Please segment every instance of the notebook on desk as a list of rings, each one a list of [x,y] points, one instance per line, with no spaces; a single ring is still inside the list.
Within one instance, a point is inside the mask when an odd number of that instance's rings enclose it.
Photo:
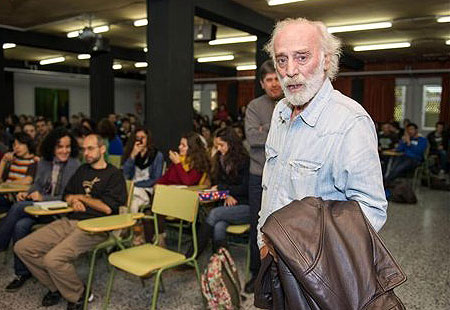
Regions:
[[[55,201],[34,202],[33,205],[39,207],[44,210],[57,210],[67,208],[68,206],[67,202],[59,200],[55,200]]]

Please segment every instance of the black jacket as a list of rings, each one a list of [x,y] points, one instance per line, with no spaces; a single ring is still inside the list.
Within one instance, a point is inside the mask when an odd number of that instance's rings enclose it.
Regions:
[[[262,308],[278,309],[337,310],[389,310],[404,309],[403,305],[394,293],[392,289],[406,281],[406,277],[363,214],[357,202],[347,201],[324,201],[319,198],[306,197],[300,201],[295,201],[270,215],[261,230],[272,244],[279,260],[275,263],[269,255],[263,260],[255,287],[255,306]]]

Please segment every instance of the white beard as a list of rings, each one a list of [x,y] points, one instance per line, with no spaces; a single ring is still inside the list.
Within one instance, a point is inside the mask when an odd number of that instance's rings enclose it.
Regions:
[[[315,96],[322,86],[324,79],[325,72],[324,71],[324,62],[322,59],[319,66],[318,66],[308,81],[303,75],[299,74],[295,77],[291,78],[286,76],[287,77],[282,78],[277,71],[277,75],[284,93],[289,103],[295,106],[302,106],[307,103]],[[293,84],[302,84],[304,89],[299,92],[291,93],[287,86]]]

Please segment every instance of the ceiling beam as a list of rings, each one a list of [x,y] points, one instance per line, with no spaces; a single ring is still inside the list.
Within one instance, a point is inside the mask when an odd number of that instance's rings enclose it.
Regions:
[[[226,0],[194,0],[195,11],[195,15],[208,20],[233,28],[256,35],[267,34],[271,33],[275,22],[271,19],[232,1]]]
[[[82,40],[77,39],[73,39],[52,35],[28,31],[19,31],[0,27],[0,37],[3,42],[9,42],[24,46],[68,52],[78,54],[87,53],[91,52],[90,44]],[[113,58],[138,62],[146,60],[145,52],[140,50],[114,46],[111,46],[111,51]]]

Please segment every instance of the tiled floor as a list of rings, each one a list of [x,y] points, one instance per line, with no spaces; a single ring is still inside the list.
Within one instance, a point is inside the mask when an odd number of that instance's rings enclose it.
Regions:
[[[390,204],[389,209],[388,221],[381,233],[388,247],[408,275],[408,281],[395,291],[403,301],[408,310],[450,310],[450,192],[433,191],[422,188],[418,191],[419,203],[415,205]],[[159,309],[184,309],[189,310],[202,309],[201,298],[193,270],[168,272],[164,278],[166,292],[161,294],[159,300]],[[108,309],[135,310],[148,309],[151,302],[152,280],[147,280],[144,288],[137,278],[119,272],[116,278],[112,301]],[[46,291],[37,281],[29,281],[18,293],[5,293],[2,288],[6,286],[13,277],[12,268],[12,260],[10,259],[7,266],[0,265],[0,310],[22,310],[39,308],[41,299]],[[102,296],[104,295],[107,272],[104,260],[98,260],[99,269],[95,279],[94,292],[96,296],[94,302],[90,304],[90,309],[101,309]],[[232,253],[238,263],[239,270],[243,270],[244,259],[245,255],[243,249],[232,247]],[[85,279],[87,270],[87,261],[85,257],[77,263],[81,276]],[[244,304],[244,309],[257,309],[252,306],[251,295]],[[47,309],[65,309],[65,303]],[[200,264],[205,267],[207,256],[203,255]],[[2,253],[0,259],[4,259]]]

